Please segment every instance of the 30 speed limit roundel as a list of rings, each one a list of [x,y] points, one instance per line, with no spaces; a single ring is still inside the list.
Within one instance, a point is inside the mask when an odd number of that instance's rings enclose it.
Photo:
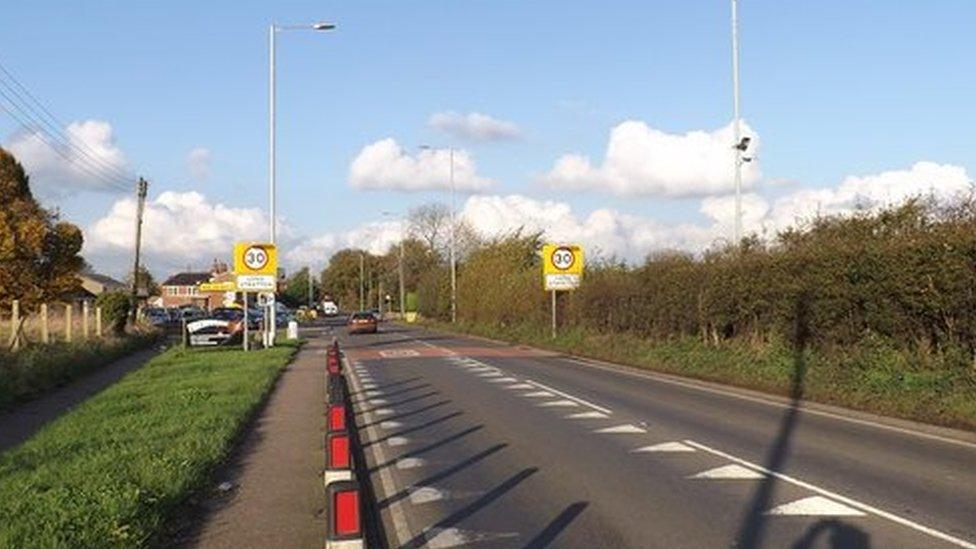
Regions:
[[[268,262],[268,254],[262,247],[256,246],[249,246],[244,253],[243,260],[248,269],[256,271],[260,271],[264,269]]]
[[[571,269],[576,261],[574,252],[570,247],[561,246],[552,251],[551,260],[552,265],[556,268],[563,271]]]

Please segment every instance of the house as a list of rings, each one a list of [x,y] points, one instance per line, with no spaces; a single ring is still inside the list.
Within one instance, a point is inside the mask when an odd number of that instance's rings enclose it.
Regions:
[[[225,305],[228,300],[228,296],[221,292],[201,292],[199,287],[201,283],[212,282],[221,282],[234,279],[232,274],[225,263],[214,260],[212,268],[205,272],[182,272],[172,275],[160,285],[161,297],[161,306],[169,308],[190,305],[211,309]],[[229,300],[233,303],[233,294]]]
[[[126,288],[125,284],[110,277],[92,272],[78,274],[78,278],[84,293],[94,298],[104,293]]]

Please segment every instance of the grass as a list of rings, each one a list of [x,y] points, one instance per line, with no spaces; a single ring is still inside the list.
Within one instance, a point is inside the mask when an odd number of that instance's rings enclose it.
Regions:
[[[229,453],[234,442],[297,348],[297,343],[287,342],[273,349],[244,353],[238,349],[198,350],[170,349],[48,426],[20,446],[0,456],[0,547],[130,547],[147,545],[162,529],[181,503],[207,483],[209,474]]]
[[[566,329],[553,340],[547,328],[524,324],[504,327],[463,323],[456,325],[428,321],[427,325],[448,331],[459,331],[687,377],[712,381],[788,396],[798,364],[803,364],[802,395],[804,399],[939,425],[976,430],[976,372],[967,356],[948,353],[937,357],[906,352],[882,341],[869,339],[854,347],[828,350],[806,350],[800,357],[789,345],[779,342],[757,345],[733,340],[718,346],[704,344],[694,337],[668,341],[654,341],[631,334],[597,334],[577,327]]]
[[[0,351],[0,412],[19,402],[30,399],[134,352],[149,346],[160,339],[160,335],[154,331],[136,333],[121,337],[108,337],[86,341],[60,342],[43,345],[33,345],[14,353]]]

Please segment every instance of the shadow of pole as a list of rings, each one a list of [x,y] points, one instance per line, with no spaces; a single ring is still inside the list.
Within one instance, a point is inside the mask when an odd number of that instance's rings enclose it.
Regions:
[[[783,417],[774,441],[767,454],[763,464],[767,469],[779,472],[787,461],[791,439],[798,419],[800,403],[802,399],[806,369],[805,352],[810,338],[809,323],[809,301],[811,297],[809,291],[804,291],[796,298],[793,337],[793,370],[791,378],[790,405]],[[766,475],[753,495],[746,514],[743,518],[734,545],[738,547],[752,548],[761,547],[766,521],[765,511],[770,507],[775,485],[775,477]]]
[[[807,531],[791,548],[796,549],[810,549],[814,547],[817,540],[821,534],[829,535],[826,541],[830,549],[868,549],[870,545],[870,539],[868,535],[859,529],[835,519],[825,519],[819,521],[810,527]]]
[[[588,505],[588,502],[577,502],[570,505],[565,509],[556,517],[537,535],[525,545],[525,549],[541,549],[549,546],[561,532],[581,514]]]

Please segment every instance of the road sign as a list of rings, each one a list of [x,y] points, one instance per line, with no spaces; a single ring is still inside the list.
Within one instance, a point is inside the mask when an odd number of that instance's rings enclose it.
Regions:
[[[226,281],[222,282],[209,282],[200,284],[198,290],[201,292],[215,292],[219,293],[224,292],[232,292],[236,291],[237,287],[234,281]]]
[[[579,287],[582,276],[584,264],[584,254],[581,246],[575,245],[544,244],[543,249],[543,272],[545,291],[557,291],[572,290]]]
[[[278,271],[277,250],[274,244],[267,243],[237,242],[234,248],[234,272],[239,275],[266,275],[274,279]]]
[[[250,274],[237,274],[237,287],[240,291],[247,292],[274,292],[276,289],[276,281],[274,275],[268,275],[260,274],[256,275]]]

